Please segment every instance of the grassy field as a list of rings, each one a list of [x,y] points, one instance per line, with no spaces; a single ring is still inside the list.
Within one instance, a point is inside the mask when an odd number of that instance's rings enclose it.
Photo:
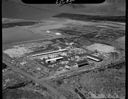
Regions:
[[[83,73],[79,75],[67,78],[60,81],[60,80],[55,83],[56,82],[51,82],[52,84],[50,85],[52,85],[62,92],[67,90],[68,91],[71,93],[72,93],[72,98],[69,99],[74,99],[73,96],[73,95],[77,95],[77,93],[75,93],[75,88],[79,89],[87,99],[99,97],[100,98],[117,98],[117,97],[121,99],[126,99],[124,98],[125,96],[125,64],[121,64],[123,65],[114,68],[110,68],[105,70],[95,70],[87,73]]]
[[[21,90],[19,89],[16,89],[12,90],[7,90],[7,91],[3,93],[3,99],[53,99],[50,97],[46,97],[36,92],[32,91],[28,90],[30,91]]]

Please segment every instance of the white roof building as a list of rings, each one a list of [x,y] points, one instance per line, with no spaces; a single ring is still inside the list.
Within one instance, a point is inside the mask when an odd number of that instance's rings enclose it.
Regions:
[[[53,62],[59,59],[63,59],[63,57],[58,57],[56,58],[48,59],[47,58],[46,63],[51,62]]]
[[[61,33],[57,32],[58,33],[54,33],[57,35],[61,35]]]
[[[48,30],[45,32],[49,33],[52,32]]]

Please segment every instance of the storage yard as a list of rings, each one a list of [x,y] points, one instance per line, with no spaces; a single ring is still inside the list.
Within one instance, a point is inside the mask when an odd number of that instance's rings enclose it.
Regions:
[[[122,57],[118,50],[117,51],[115,47],[109,45],[97,43],[92,44],[83,48],[78,48],[75,43],[71,42],[67,42],[63,43],[65,47],[65,48],[62,49],[62,46],[58,44],[62,42],[58,39],[53,43],[47,43],[43,45],[42,43],[36,42],[31,43],[33,44],[28,43],[29,46],[22,44],[16,45],[10,49],[8,49],[4,50],[4,54],[6,54],[12,58],[12,60],[15,59],[17,63],[15,64],[21,64],[19,65],[15,65],[22,70],[35,77],[43,80],[44,78],[47,79],[55,78],[62,73],[62,75],[66,76],[65,75],[66,73],[70,71],[79,69],[82,67],[84,67],[86,72],[87,69],[85,68],[88,68],[88,70],[101,67],[103,63],[105,65],[110,64],[110,60],[112,64],[113,63],[117,60],[118,60]],[[112,52],[118,55],[119,57],[114,60]],[[45,50],[46,48],[51,46],[51,50],[51,51],[46,52]],[[59,45],[57,46],[52,46],[53,45]],[[41,51],[42,47],[44,49]],[[54,49],[59,49],[57,50],[52,50]],[[48,42],[49,41],[44,41],[46,42]],[[43,41],[39,41],[42,42],[44,42]],[[36,50],[36,52],[33,51]],[[38,51],[39,49],[39,53]],[[90,69],[89,67],[90,65]]]

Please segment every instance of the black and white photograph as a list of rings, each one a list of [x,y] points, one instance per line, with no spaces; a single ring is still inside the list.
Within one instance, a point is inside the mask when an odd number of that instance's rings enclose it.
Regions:
[[[51,0],[51,3],[46,0],[25,0],[2,0],[2,99],[126,99],[126,78],[125,49],[125,42],[126,20],[126,0],[99,0],[103,2],[99,2],[98,0]],[[93,2],[86,2],[91,1]]]

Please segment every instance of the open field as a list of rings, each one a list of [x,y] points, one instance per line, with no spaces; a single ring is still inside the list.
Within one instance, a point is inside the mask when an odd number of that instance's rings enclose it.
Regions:
[[[39,93],[32,90],[24,90],[18,89],[15,89],[11,90],[7,90],[7,91],[3,93],[3,99],[16,99],[20,98],[21,99],[21,98],[34,99],[53,99],[49,96],[50,97],[46,96],[48,97],[42,95]]]
[[[121,37],[112,42],[112,45],[120,49],[126,50],[125,49],[125,36]]]

